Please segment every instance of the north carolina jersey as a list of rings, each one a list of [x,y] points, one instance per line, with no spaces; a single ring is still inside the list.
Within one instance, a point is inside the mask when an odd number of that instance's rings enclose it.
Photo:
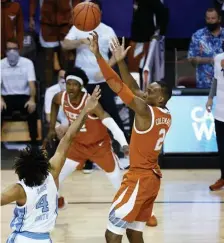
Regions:
[[[106,139],[109,139],[109,134],[106,127],[102,124],[101,120],[97,117],[91,116],[89,115],[84,124],[80,130],[80,132],[75,136],[74,140],[79,143],[86,145],[95,144]],[[61,104],[70,124],[78,117],[85,105],[89,96],[88,92],[84,92],[83,96],[79,105],[75,106],[72,105],[70,101],[68,93],[65,90],[62,95]]]
[[[23,206],[16,206],[14,210],[14,217],[10,225],[12,229],[18,232],[25,232],[23,231],[38,233],[45,233],[49,232],[54,228],[57,215],[57,188],[54,181],[53,177],[49,172],[49,175],[41,186],[31,187],[26,186],[23,180],[18,182],[23,188],[26,194],[26,204]]]
[[[136,129],[135,122],[133,127],[130,146],[130,168],[133,169],[152,169],[156,170],[159,169],[158,161],[158,157],[160,152],[166,135],[168,131],[171,124],[171,116],[168,110],[157,107],[148,106],[152,115],[152,121],[151,125],[149,129],[145,131],[139,131]]]

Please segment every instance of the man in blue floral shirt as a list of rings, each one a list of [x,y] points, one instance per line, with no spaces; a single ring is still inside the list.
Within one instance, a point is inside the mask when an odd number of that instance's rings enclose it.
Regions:
[[[193,34],[189,49],[188,55],[188,59],[196,68],[196,88],[210,88],[211,86],[214,75],[214,66],[213,64],[215,55],[223,52],[222,47],[224,40],[224,30],[221,26],[221,17],[215,8],[211,8],[206,11],[206,27],[197,31]]]

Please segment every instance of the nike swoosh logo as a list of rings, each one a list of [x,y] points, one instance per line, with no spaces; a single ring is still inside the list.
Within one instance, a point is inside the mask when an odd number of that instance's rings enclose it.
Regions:
[[[102,146],[104,142],[100,142],[102,143],[99,143],[99,146]]]

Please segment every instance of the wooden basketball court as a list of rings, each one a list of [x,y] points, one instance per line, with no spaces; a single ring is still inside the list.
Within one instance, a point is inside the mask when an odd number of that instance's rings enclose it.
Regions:
[[[158,219],[159,225],[154,228],[146,228],[144,234],[146,243],[152,242],[161,243],[224,243],[224,190],[217,192],[210,192],[208,189],[209,184],[214,182],[219,176],[219,170],[163,170],[163,178],[160,192],[155,204],[154,211]],[[105,243],[104,234],[107,222],[107,216],[111,201],[115,192],[102,171],[95,171],[89,175],[85,175],[81,172],[76,172],[69,178],[65,182],[63,188],[64,195],[69,204],[66,210],[59,211],[56,227],[52,234],[52,239],[54,243]],[[1,208],[1,241],[5,242],[10,232],[9,226],[13,211],[14,205],[10,205]],[[11,183],[17,181],[13,171],[5,170],[2,173],[2,188]],[[128,243],[127,238],[125,236],[123,242]]]

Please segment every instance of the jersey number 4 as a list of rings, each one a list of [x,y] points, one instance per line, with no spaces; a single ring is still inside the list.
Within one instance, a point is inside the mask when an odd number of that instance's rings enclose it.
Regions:
[[[165,129],[161,129],[159,132],[159,139],[157,141],[156,145],[154,149],[156,151],[160,151],[162,147],[165,137],[166,133],[166,130]]]
[[[46,194],[41,197],[36,205],[36,209],[42,208],[42,213],[44,213],[49,211],[47,198],[47,194]]]

